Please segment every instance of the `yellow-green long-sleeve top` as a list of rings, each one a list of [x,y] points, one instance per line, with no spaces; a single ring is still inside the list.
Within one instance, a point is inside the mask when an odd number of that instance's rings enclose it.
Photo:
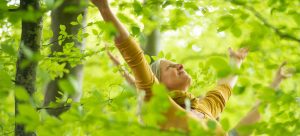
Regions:
[[[150,67],[145,58],[142,50],[132,37],[129,37],[128,39],[116,45],[125,60],[131,69],[135,78],[136,83],[136,87],[140,90],[144,90],[146,93],[146,101],[151,97],[151,88],[153,84],[159,82],[152,72]],[[208,92],[204,98],[200,100],[189,93],[185,91],[170,91],[172,99],[179,105],[184,108],[184,99],[188,97],[191,101],[191,108],[200,112],[204,114],[206,119],[214,119],[219,116],[219,115],[223,110],[227,101],[231,94],[231,89],[228,85],[224,84],[218,86],[214,89]]]

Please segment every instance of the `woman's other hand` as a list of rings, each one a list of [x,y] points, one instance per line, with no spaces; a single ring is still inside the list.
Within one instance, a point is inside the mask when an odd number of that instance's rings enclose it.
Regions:
[[[278,69],[272,83],[271,83],[270,87],[275,89],[277,92],[277,87],[278,89],[279,85],[283,79],[285,79],[291,77],[295,71],[296,70],[291,68],[287,68],[284,66],[288,63],[287,62],[283,62]]]
[[[282,79],[288,78],[292,76],[294,71],[294,70],[290,68],[286,68],[284,67],[287,63],[288,62],[283,62],[280,66],[276,73],[276,77]]]
[[[233,51],[232,48],[230,48],[228,49],[230,58],[230,63],[237,66],[239,68],[243,60],[244,60],[248,53],[248,49],[246,48],[242,48],[236,51]]]

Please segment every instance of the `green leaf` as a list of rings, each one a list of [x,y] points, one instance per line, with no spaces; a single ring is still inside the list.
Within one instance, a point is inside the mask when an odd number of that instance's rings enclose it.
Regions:
[[[32,106],[28,104],[19,104],[18,107],[19,115],[17,115],[16,120],[17,123],[23,124],[25,125],[25,129],[28,133],[28,131],[32,131],[36,130],[37,126],[40,124],[39,121],[39,115],[33,106]]]
[[[176,1],[176,6],[179,7],[183,6],[183,1],[179,0],[180,1]]]
[[[217,125],[215,121],[211,120],[208,120],[207,123],[208,128],[211,130],[215,130]]]
[[[1,98],[5,97],[4,98],[8,96],[10,90],[13,86],[12,82],[10,78],[11,78],[9,74],[6,72],[2,70],[0,70],[0,82],[1,80],[0,86],[1,90],[0,88],[0,98]]]
[[[229,118],[225,118],[223,119],[222,119],[220,123],[221,123],[222,126],[225,131],[229,131],[230,127],[230,123],[228,119]]]
[[[196,11],[200,9],[199,8],[196,4],[195,2],[185,2],[184,5],[185,8],[189,9],[189,8]]]
[[[149,65],[151,63],[151,59],[149,55],[145,54],[145,56],[144,54],[145,58]]]
[[[98,31],[96,29],[92,29],[92,33],[95,35],[98,35]]]
[[[105,39],[109,39],[113,38],[116,34],[117,33],[116,29],[112,23],[108,23],[101,21],[95,22],[99,28],[100,30],[104,32],[104,35]]]
[[[227,29],[232,26],[233,22],[234,24],[234,20],[233,16],[229,15],[225,15],[221,17],[218,19],[218,30],[217,28],[218,32],[223,31]]]
[[[17,52],[12,46],[14,45],[4,44],[2,44],[1,47],[2,51],[6,53],[7,53],[12,56],[16,56]]]
[[[157,123],[160,123],[165,121],[165,116],[163,115],[169,107],[170,106],[170,102],[168,96],[167,90],[164,85],[159,84],[155,84],[152,86],[153,94],[153,95],[150,101],[146,103],[145,108],[146,108],[148,112],[144,115],[144,119],[147,121],[147,125],[148,123],[152,125],[157,125]]]
[[[151,56],[151,58],[155,61],[159,59],[157,56]]]
[[[77,21],[80,25],[81,23],[83,18],[82,14],[79,14],[77,17]]]
[[[66,26],[64,25],[60,25],[60,29],[61,31],[65,31],[66,30]]]
[[[54,1],[55,0],[43,0],[45,3],[47,8],[49,9],[53,8],[54,4],[55,4]]]
[[[23,52],[28,60],[32,60],[33,56],[34,56],[34,52],[29,48],[23,44],[21,44],[21,48]]]
[[[230,30],[233,35],[238,38],[239,37],[240,37],[242,33],[241,29],[236,25],[238,24],[236,24],[232,26]]]
[[[162,51],[160,51],[157,56],[159,58],[164,58],[165,56],[164,52]]]
[[[138,25],[135,21],[135,20],[131,18],[127,15],[123,13],[119,12],[118,11],[117,16],[122,22],[126,22],[126,24],[129,24],[133,26],[138,26]]]
[[[74,25],[78,25],[78,22],[72,21],[70,24],[76,26]]]
[[[28,92],[22,87],[16,87],[15,90],[15,95],[18,100],[23,101],[28,101],[30,97]]]
[[[77,81],[72,77],[70,76],[69,75],[67,79],[63,79],[58,82],[59,86],[60,89],[65,92],[69,94],[73,94],[78,90],[79,90]]]
[[[138,15],[140,15],[142,13],[143,9],[141,5],[141,3],[136,0],[133,2],[133,6],[134,12]]]
[[[65,0],[54,0],[53,9],[58,8],[64,1]],[[49,0],[44,0],[47,1]],[[50,0],[50,1],[51,1],[52,0]]]
[[[300,14],[299,13],[295,13],[294,15],[293,13],[293,18],[295,22],[296,22],[299,27],[300,25]]]
[[[247,0],[229,0],[233,3],[239,5],[245,5],[247,2]]]
[[[174,1],[167,0],[165,1],[164,2],[162,6],[162,8],[164,8],[174,3]]]
[[[89,33],[84,33],[82,37],[85,38],[89,36]]]
[[[136,26],[132,26],[131,29],[133,37],[134,36],[136,36],[140,34],[140,28]]]
[[[214,56],[215,57],[210,57],[208,61],[207,60],[207,65],[212,66],[214,67],[217,72],[217,76],[220,77],[224,77],[230,74],[231,72],[231,68],[227,61],[223,58],[222,57]]]
[[[167,60],[171,60],[172,58],[172,54],[171,53],[167,53],[165,56],[165,57]]]

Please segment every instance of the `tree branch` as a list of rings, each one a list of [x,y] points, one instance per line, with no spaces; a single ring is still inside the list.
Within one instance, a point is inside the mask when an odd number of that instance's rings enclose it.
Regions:
[[[250,6],[246,5],[239,4],[235,3],[232,3],[238,5],[239,5],[243,7],[249,11],[258,19],[267,27],[273,30],[279,37],[290,40],[295,41],[300,43],[300,38],[298,38],[293,35],[286,33],[283,32],[278,28],[273,25],[260,14],[257,10]]]
[[[48,43],[41,45],[43,46],[47,46],[58,42],[60,42],[58,41],[62,39],[56,39],[58,40],[54,40]],[[88,23],[87,25],[81,27],[82,30],[84,30],[88,27],[97,22],[90,22],[92,23]],[[76,37],[78,36],[73,36],[74,39],[78,38]],[[95,18],[96,17],[92,18],[95,19]]]
[[[115,66],[120,67],[119,71],[121,74],[131,86],[135,86],[135,80],[133,76],[125,69],[121,67],[120,68],[121,64],[120,62],[115,56],[114,57],[108,49],[106,49],[107,51],[107,53],[110,59],[111,59]],[[107,43],[105,44],[106,48],[108,47]]]
[[[10,9],[7,10],[10,12],[15,12],[20,11],[20,10],[19,6],[18,8]]]
[[[4,135],[9,135],[14,132],[16,131],[13,130],[8,132],[4,132],[0,135],[6,136]]]

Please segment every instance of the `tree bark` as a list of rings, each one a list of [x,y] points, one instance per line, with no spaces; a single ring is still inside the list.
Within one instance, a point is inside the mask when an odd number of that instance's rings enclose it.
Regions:
[[[77,47],[81,49],[81,50],[84,49],[84,40],[81,41],[75,40],[71,38],[67,39],[60,45],[58,44],[58,40],[60,29],[60,25],[64,25],[66,26],[66,30],[65,30],[68,34],[77,35],[77,34],[81,27],[82,29],[82,25],[73,25],[69,24],[73,21],[77,22],[76,21],[78,15],[82,14],[83,18],[81,24],[85,25],[86,7],[84,6],[84,2],[88,2],[85,0],[64,0],[64,2],[57,8],[53,10],[52,9],[51,16],[52,21],[51,23],[51,27],[53,32],[53,36],[52,39],[53,45],[51,48],[52,53],[57,52],[62,52],[64,44],[67,43],[74,42],[76,46]],[[70,96],[73,100],[73,101],[77,102],[81,99],[82,86],[83,72],[82,74],[83,66],[79,65],[73,68],[68,64],[67,63],[66,68],[71,72],[68,74],[63,74],[65,75],[61,78],[57,78],[49,82],[46,88],[46,90],[44,100],[44,106],[48,106],[51,102],[55,102],[56,98],[60,98],[62,97],[59,92],[63,92],[61,91],[58,85],[59,80],[67,78],[68,76],[72,76],[76,78],[77,83],[79,86],[78,90],[76,90],[74,95]],[[68,109],[68,108],[57,108],[52,109],[47,109],[47,112],[52,115],[57,116],[59,115]],[[66,10],[66,9],[71,7],[73,8],[77,8],[75,11],[71,12]]]
[[[146,42],[145,50],[144,50],[147,55],[152,56],[156,56],[158,54],[160,45],[160,41],[159,43],[160,37],[159,38],[160,34],[160,31],[158,29],[154,29],[150,34],[151,35],[147,35]]]
[[[38,54],[40,49],[42,32],[42,19],[40,16],[40,18],[34,21],[26,21],[26,19],[22,19],[22,24],[21,43],[20,45],[18,57],[16,65],[16,72],[15,81],[16,85],[23,87],[29,93],[31,97],[37,88],[35,86],[36,76],[37,60],[31,59],[26,57],[24,50],[24,48],[31,50],[33,54]],[[28,9],[28,7],[32,7],[35,11],[39,11],[40,9],[39,0],[21,0],[20,3],[20,9],[24,10],[24,11]],[[33,132],[25,132],[25,126],[22,124],[16,123],[15,126],[15,135],[18,136],[31,136],[36,134]],[[18,105],[22,103],[22,101],[17,99],[15,96],[15,116],[18,116],[19,112],[18,107]],[[26,62],[30,62],[25,65],[23,64]]]
[[[160,49],[159,50],[160,44],[160,31],[157,25],[157,27],[153,29],[151,33],[146,35],[146,44],[144,49],[143,49],[146,54],[150,56],[156,56],[157,56]],[[148,0],[144,0],[143,2],[144,6],[146,5]],[[151,21],[152,15],[151,15],[147,17],[149,18],[147,19],[150,19]],[[155,61],[151,58],[151,63],[152,63]]]

